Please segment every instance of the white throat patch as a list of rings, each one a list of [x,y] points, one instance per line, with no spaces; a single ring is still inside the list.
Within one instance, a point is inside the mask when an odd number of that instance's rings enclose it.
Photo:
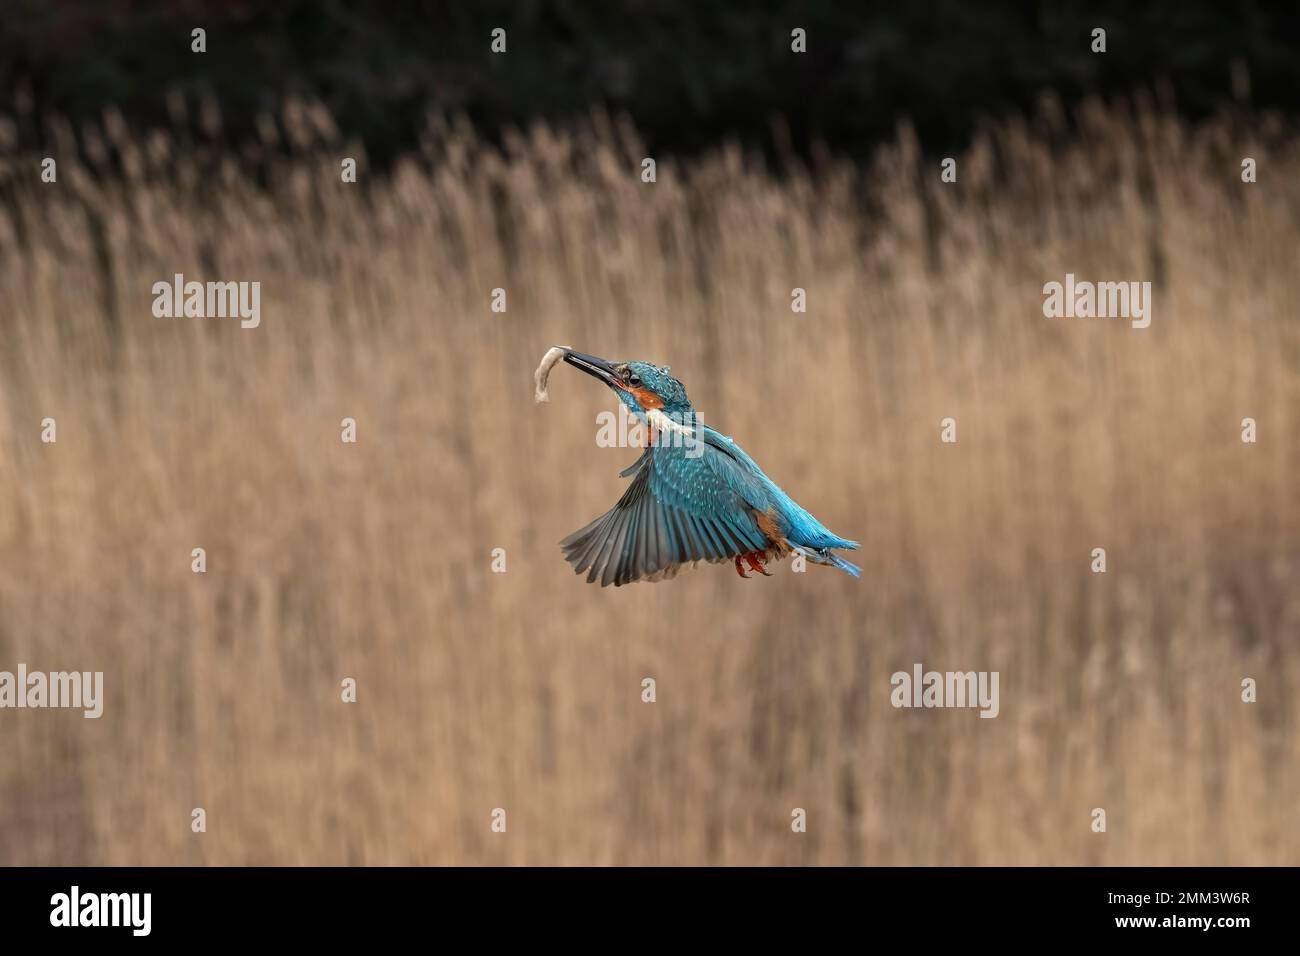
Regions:
[[[695,435],[695,430],[689,425],[683,424],[675,421],[660,409],[652,409],[646,412],[646,418],[651,425],[661,431],[675,433],[689,438]]]

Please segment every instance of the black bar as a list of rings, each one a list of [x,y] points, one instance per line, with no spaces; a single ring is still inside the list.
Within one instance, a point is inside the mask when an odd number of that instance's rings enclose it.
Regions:
[[[947,940],[980,945],[1050,939],[1185,943],[1204,938],[1220,948],[1286,931],[1295,883],[1293,870],[1249,868],[1055,869],[772,869],[607,869],[51,868],[0,870],[0,916],[6,940],[31,939],[52,944],[144,941],[215,944],[283,940],[300,944],[373,943],[405,936],[447,946],[454,939],[489,941],[515,936],[539,944],[558,941],[710,940],[770,944],[778,937],[858,940],[865,943],[901,937],[925,945]],[[100,911],[100,894],[149,893],[148,934],[134,935],[144,927],[142,895],[137,909],[127,910],[119,896],[103,913],[118,905],[122,926],[51,926],[62,893],[70,907],[72,886],[77,886],[81,916]]]

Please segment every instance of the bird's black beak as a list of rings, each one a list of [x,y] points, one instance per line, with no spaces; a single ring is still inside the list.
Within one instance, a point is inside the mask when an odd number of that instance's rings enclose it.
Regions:
[[[564,361],[576,368],[602,381],[613,388],[621,388],[620,380],[614,364],[605,360],[569,349],[565,349]]]

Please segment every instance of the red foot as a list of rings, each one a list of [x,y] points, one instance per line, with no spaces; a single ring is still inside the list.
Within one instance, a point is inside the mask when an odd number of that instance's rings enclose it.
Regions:
[[[766,576],[771,576],[771,573],[766,570],[763,561],[766,552],[760,551],[751,551],[735,557],[735,565],[737,572],[741,577],[749,578],[742,566],[742,559],[747,563],[750,570],[756,571]]]

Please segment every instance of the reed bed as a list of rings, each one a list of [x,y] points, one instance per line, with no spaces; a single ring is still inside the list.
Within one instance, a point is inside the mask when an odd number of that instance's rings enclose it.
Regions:
[[[565,129],[536,126],[489,145],[463,121],[432,119],[421,149],[381,173],[316,105],[295,103],[262,124],[263,144],[235,149],[212,135],[131,130],[114,114],[80,130],[51,119],[58,182],[39,182],[40,157],[16,150],[12,123],[0,124],[0,666],[105,671],[104,717],[65,711],[0,711],[0,864],[1300,864],[1300,662],[1300,507],[1300,268],[1300,138],[1273,116],[1227,113],[1195,126],[1140,97],[988,125],[958,159],[958,182],[945,184],[906,126],[876,155],[766,164],[731,144],[694,159],[658,157],[657,182],[643,184],[633,125],[599,114]],[[703,566],[664,583],[601,590],[573,576],[556,542],[615,502],[635,451],[596,447],[596,415],[615,400],[588,378],[558,369],[549,407],[531,404],[531,369],[552,344],[672,365],[706,420],[742,443],[770,475],[835,531],[863,542],[861,581],[819,568],[743,582],[727,567]],[[892,708],[889,676],[914,665],[1001,673],[1001,714]],[[1042,285],[1065,277],[1153,281],[1153,323],[1044,318]],[[154,318],[152,285],[185,278],[261,281],[261,327],[243,330],[235,319]],[[342,158],[358,159],[359,183],[341,182]],[[1259,182],[1241,183],[1242,157],[1258,161]],[[1258,443],[1240,441],[1242,418],[1257,420]],[[340,441],[341,419],[356,419],[358,442]],[[1241,702],[1244,677],[1258,680],[1258,702]],[[207,810],[207,833],[191,832],[192,808]],[[339,700],[344,677],[357,680],[357,703]],[[1090,572],[1095,547],[1107,549],[1107,573]],[[657,680],[657,702],[641,702],[642,678]],[[792,809],[807,810],[807,833],[791,832]],[[807,290],[808,312],[791,312],[794,287]],[[493,808],[507,810],[507,833],[491,832]],[[40,442],[45,417],[57,420],[57,443]],[[190,571],[194,547],[206,549],[207,573]],[[506,289],[507,312],[491,312],[492,289]],[[938,440],[950,416],[958,442]]]

